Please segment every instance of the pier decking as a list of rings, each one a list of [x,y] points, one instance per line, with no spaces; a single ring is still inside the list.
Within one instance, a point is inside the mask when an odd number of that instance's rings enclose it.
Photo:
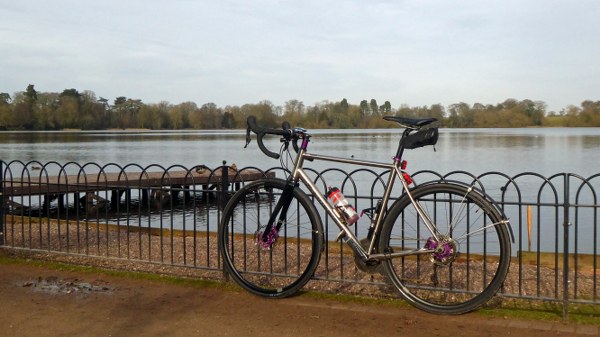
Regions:
[[[180,191],[188,191],[196,186],[201,186],[197,189],[204,191],[214,190],[214,192],[225,191],[233,184],[236,191],[242,183],[256,180],[265,177],[273,177],[275,173],[265,173],[255,169],[247,169],[239,171],[226,166],[213,171],[208,169],[201,170],[148,172],[144,171],[137,172],[97,173],[85,173],[74,175],[23,177],[16,179],[10,179],[6,178],[1,182],[3,195],[6,202],[18,205],[18,201],[13,200],[29,196],[44,196],[43,204],[47,206],[52,200],[58,199],[59,207],[64,206],[63,195],[74,193],[81,204],[89,204],[108,203],[106,199],[97,194],[100,192],[111,191],[110,203],[113,207],[125,192],[128,196],[131,190],[140,189],[143,203],[149,198],[156,204],[163,204]],[[85,193],[85,197],[79,198],[79,193]]]

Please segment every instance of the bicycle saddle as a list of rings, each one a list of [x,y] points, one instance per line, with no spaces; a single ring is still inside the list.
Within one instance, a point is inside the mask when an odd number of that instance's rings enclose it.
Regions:
[[[384,116],[383,119],[388,121],[392,121],[400,124],[400,125],[408,128],[417,129],[437,121],[437,118],[408,118],[396,116]]]

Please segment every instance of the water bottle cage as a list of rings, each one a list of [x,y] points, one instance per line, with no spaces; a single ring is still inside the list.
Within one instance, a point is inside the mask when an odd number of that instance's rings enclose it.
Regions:
[[[340,218],[344,220],[344,223],[347,223],[348,221],[349,216],[347,210],[345,208],[350,206],[337,206],[334,208],[338,211],[337,212],[340,217]]]

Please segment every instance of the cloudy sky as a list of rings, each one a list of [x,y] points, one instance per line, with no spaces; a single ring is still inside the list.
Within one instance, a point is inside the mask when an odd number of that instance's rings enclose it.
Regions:
[[[89,90],[112,101],[119,96],[142,99],[145,103],[194,101],[199,105],[212,102],[222,107],[269,100],[278,106],[293,98],[310,105],[326,100],[338,101],[345,97],[353,105],[374,98],[381,103],[388,99],[394,107],[439,104],[446,106],[457,102],[496,104],[508,98],[546,101],[549,110],[559,111],[570,104],[578,105],[584,100],[600,100],[600,0],[479,0],[459,1],[437,0],[217,0],[118,0],[91,1],[79,0],[0,0],[0,92],[15,93],[33,83],[39,92],[61,92],[65,89]]]

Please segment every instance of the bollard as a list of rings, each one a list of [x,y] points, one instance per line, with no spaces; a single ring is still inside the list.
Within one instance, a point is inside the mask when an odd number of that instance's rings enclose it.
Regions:
[[[4,217],[5,213],[4,212],[5,206],[3,192],[4,194],[4,178],[3,180],[4,175],[3,162],[4,161],[0,160],[0,246],[3,246],[5,242],[5,238],[4,234],[6,231],[5,232]]]

